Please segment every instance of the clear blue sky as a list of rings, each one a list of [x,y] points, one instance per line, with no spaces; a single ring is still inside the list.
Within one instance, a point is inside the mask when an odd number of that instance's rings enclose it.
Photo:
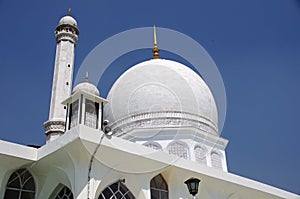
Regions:
[[[67,8],[72,7],[71,14],[77,19],[80,31],[79,43],[76,48],[75,73],[89,52],[102,41],[115,34],[131,28],[157,26],[176,30],[186,34],[200,43],[212,57],[220,70],[226,88],[227,98],[227,115],[222,135],[230,141],[227,148],[227,159],[230,172],[253,179],[296,193],[300,194],[300,143],[300,133],[298,125],[300,120],[300,0],[259,0],[243,1],[239,0],[179,1],[172,0],[160,1],[142,1],[138,0],[126,1],[63,1],[59,0],[47,1],[28,1],[0,0],[0,64],[1,70],[0,87],[1,91],[0,102],[0,139],[25,144],[41,145],[45,143],[43,123],[48,117],[55,50],[54,30],[60,18],[67,13]],[[124,67],[149,58],[150,56],[141,58],[134,56],[124,59]],[[100,82],[99,87],[103,97],[105,98],[111,83]],[[119,74],[126,69],[119,65]],[[117,73],[111,79],[117,78]]]

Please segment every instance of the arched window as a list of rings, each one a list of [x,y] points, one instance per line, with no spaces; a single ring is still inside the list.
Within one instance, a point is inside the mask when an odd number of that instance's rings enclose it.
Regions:
[[[188,151],[187,147],[186,147],[182,144],[177,142],[173,142],[175,143],[170,144],[168,148],[169,155],[170,154],[176,155],[182,158],[187,159],[188,157]]]
[[[60,191],[55,198],[56,199],[72,199],[74,198],[73,195],[72,191],[67,187],[65,185]]]
[[[156,150],[161,150],[161,146],[157,143],[153,142],[150,142],[143,145]]]
[[[205,148],[200,146],[196,146],[194,149],[195,157],[196,162],[203,164],[207,164],[207,160],[206,159],[207,153]]]
[[[29,171],[26,169],[20,169],[11,174],[11,175],[6,186],[6,190],[5,192],[4,199],[34,199],[35,197],[35,183],[33,178]]]
[[[211,163],[212,167],[218,168],[222,169],[222,164],[220,155],[216,152],[212,152],[211,155]]]
[[[125,185],[120,181],[117,182],[112,184],[104,189],[98,198],[99,199],[135,199],[135,197],[133,195]]]
[[[160,173],[159,175],[155,176],[150,182],[151,195],[151,199],[168,199],[168,186],[166,182]]]

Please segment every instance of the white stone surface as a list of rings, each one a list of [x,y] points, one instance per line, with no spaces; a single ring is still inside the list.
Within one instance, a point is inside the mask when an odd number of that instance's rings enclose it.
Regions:
[[[60,20],[59,25],[56,29],[56,39],[57,41],[56,52],[54,70],[52,86],[51,99],[49,113],[49,117],[48,121],[44,123],[45,128],[47,137],[47,143],[57,138],[60,134],[64,133],[65,129],[66,107],[61,103],[71,95],[72,84],[74,65],[74,54],[75,46],[78,40],[78,34],[79,34],[76,21],[70,16],[65,16]]]
[[[211,134],[199,129],[190,126],[186,127],[177,128],[173,127],[151,128],[136,128],[120,137],[142,145],[146,145],[149,143],[155,144],[159,147],[161,151],[168,153],[168,148],[172,143],[177,142],[182,144],[187,147],[188,151],[188,159],[196,162],[195,151],[195,147],[198,146],[204,147],[206,152],[204,155],[206,159],[205,165],[212,167],[211,153],[215,152],[220,155],[221,167],[219,168],[215,168],[227,172],[227,163],[225,151],[228,142],[229,141],[225,139],[216,135]]]
[[[216,105],[213,96],[208,87],[199,75],[186,66],[174,61],[159,59],[154,59],[137,64],[126,71],[114,84],[107,97],[110,102],[104,109],[105,117],[113,123],[123,122],[125,117],[135,118],[139,113],[152,114],[159,112],[163,113],[174,112],[185,113],[178,118],[182,118],[192,122],[191,118],[193,114],[198,120],[202,119],[209,126],[217,130],[218,118]],[[184,115],[190,115],[187,119]],[[127,124],[130,125],[131,121]]]
[[[100,96],[100,93],[97,87],[94,85],[88,82],[83,82],[81,83],[80,83],[73,88],[72,94],[76,92],[81,91],[93,94],[93,95]]]
[[[52,88],[51,102],[49,116],[49,120],[54,119],[61,119],[65,120],[65,112],[64,106],[60,103],[64,100],[68,98],[71,94],[72,82],[74,62],[74,44],[68,41],[62,41],[57,44],[56,52],[56,56],[54,70]]]
[[[300,196],[283,190],[239,176],[221,171],[187,160],[170,155],[162,151],[158,151],[117,137],[105,137],[102,132],[79,124],[77,127],[69,131],[50,143],[38,149],[34,149],[26,146],[16,146],[7,148],[11,143],[0,143],[1,158],[0,171],[0,198],[3,198],[7,181],[9,177],[16,169],[23,168],[27,168],[33,176],[36,184],[36,198],[40,199],[47,198],[54,198],[53,194],[58,187],[65,185],[69,187],[73,193],[75,199],[84,199],[88,198],[88,186],[87,177],[89,169],[89,165],[93,152],[95,157],[90,174],[91,179],[90,183],[89,194],[89,199],[97,199],[104,188],[120,179],[125,179],[125,185],[133,194],[137,199],[150,199],[150,180],[158,174],[162,174],[168,184],[169,194],[169,198],[191,198],[186,186],[183,182],[191,177],[195,177],[201,179],[200,187],[197,198],[215,199],[216,198],[232,198],[232,196],[245,199],[261,198],[266,199],[299,199]],[[21,151],[29,151],[25,153]],[[6,165],[10,162],[10,166]]]

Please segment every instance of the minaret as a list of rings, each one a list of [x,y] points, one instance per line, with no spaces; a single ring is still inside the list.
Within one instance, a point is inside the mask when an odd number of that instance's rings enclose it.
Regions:
[[[61,18],[58,25],[55,30],[56,42],[56,52],[53,77],[52,88],[51,100],[49,114],[49,120],[44,123],[47,139],[47,143],[55,139],[59,136],[65,132],[66,111],[66,107],[61,103],[71,95],[73,73],[74,63],[74,53],[75,47],[78,41],[79,30],[78,29],[76,20],[70,16],[70,8],[68,11],[68,15]]]

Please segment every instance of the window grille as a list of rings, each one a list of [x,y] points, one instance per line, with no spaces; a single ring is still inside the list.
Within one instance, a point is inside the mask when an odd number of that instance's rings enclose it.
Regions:
[[[212,153],[211,154],[211,163],[212,167],[218,168],[222,169],[222,164],[220,155],[214,152]]]
[[[74,198],[73,195],[72,191],[67,187],[65,185],[60,191],[55,198],[56,199],[72,199]]]
[[[27,169],[20,169],[11,174],[11,175],[6,186],[5,195],[4,194],[4,199],[34,199],[35,197],[35,183],[33,177]]]
[[[135,199],[135,197],[133,195],[125,185],[120,181],[117,182],[112,184],[104,189],[98,198],[99,199]]]
[[[170,154],[176,155],[182,158],[187,159],[188,157],[188,149],[182,144],[175,142],[176,143],[172,143],[168,148],[169,155]]]
[[[205,148],[198,146],[196,146],[194,150],[196,162],[203,164],[207,164],[207,162],[206,158],[207,154]]]
[[[85,125],[95,129],[99,126],[97,124],[98,122],[98,114],[99,104],[91,101],[91,100],[86,99],[85,108]]]

